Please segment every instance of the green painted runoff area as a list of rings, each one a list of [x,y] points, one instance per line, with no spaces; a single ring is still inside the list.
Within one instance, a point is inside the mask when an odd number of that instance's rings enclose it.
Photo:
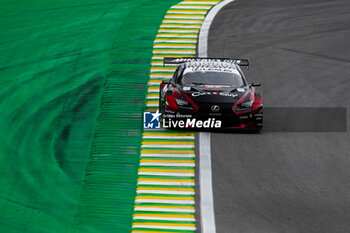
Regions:
[[[45,232],[56,233],[85,232],[130,232],[136,187],[142,126],[142,112],[144,107],[153,43],[158,28],[167,9],[178,2],[173,0],[133,0],[129,1],[85,0],[63,0],[59,1],[47,0],[1,0],[0,17],[0,193],[0,233],[38,233]]]

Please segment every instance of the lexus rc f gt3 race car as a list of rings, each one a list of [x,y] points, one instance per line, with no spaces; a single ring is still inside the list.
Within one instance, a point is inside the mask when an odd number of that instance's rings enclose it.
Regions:
[[[242,71],[240,66],[249,66],[248,60],[244,59],[206,58],[164,58],[164,65],[171,64],[179,64],[171,80],[163,80],[160,86],[160,91],[159,106],[163,119],[170,121],[172,116],[177,115],[184,116],[203,121],[210,119],[220,120],[223,128],[250,129],[260,130],[263,125],[263,115],[262,94],[256,92],[256,86],[260,86],[260,84],[248,84]]]

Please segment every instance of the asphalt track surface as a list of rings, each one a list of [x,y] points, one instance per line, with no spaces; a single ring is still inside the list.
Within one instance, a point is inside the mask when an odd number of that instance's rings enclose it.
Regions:
[[[349,125],[346,132],[326,132],[311,132],[290,132],[284,129],[285,119],[280,119],[275,115],[273,121],[266,119],[265,130],[259,134],[231,133],[211,133],[212,165],[216,231],[222,233],[314,233],[350,233],[350,142]],[[248,58],[252,65],[245,73],[250,82],[261,82],[265,107],[345,107],[349,110],[350,100],[350,48],[349,44],[350,32],[350,2],[345,0],[331,1],[317,0],[280,1],[276,0],[237,0],[220,11],[212,24],[209,36],[209,57]],[[290,121],[296,126],[304,120],[290,117]],[[315,130],[320,123],[316,119],[310,123]]]

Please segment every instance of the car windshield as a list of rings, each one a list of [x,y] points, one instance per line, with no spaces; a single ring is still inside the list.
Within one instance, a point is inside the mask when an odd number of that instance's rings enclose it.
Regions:
[[[244,82],[241,76],[238,72],[207,71],[191,71],[189,72],[185,72],[182,78],[182,84],[184,85],[188,84],[207,85],[226,85],[231,86],[240,87],[244,86]]]

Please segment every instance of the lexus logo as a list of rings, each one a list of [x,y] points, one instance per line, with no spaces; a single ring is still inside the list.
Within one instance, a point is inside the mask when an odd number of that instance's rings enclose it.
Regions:
[[[212,106],[211,107],[211,111],[214,112],[219,112],[220,108],[218,105],[214,105]]]

